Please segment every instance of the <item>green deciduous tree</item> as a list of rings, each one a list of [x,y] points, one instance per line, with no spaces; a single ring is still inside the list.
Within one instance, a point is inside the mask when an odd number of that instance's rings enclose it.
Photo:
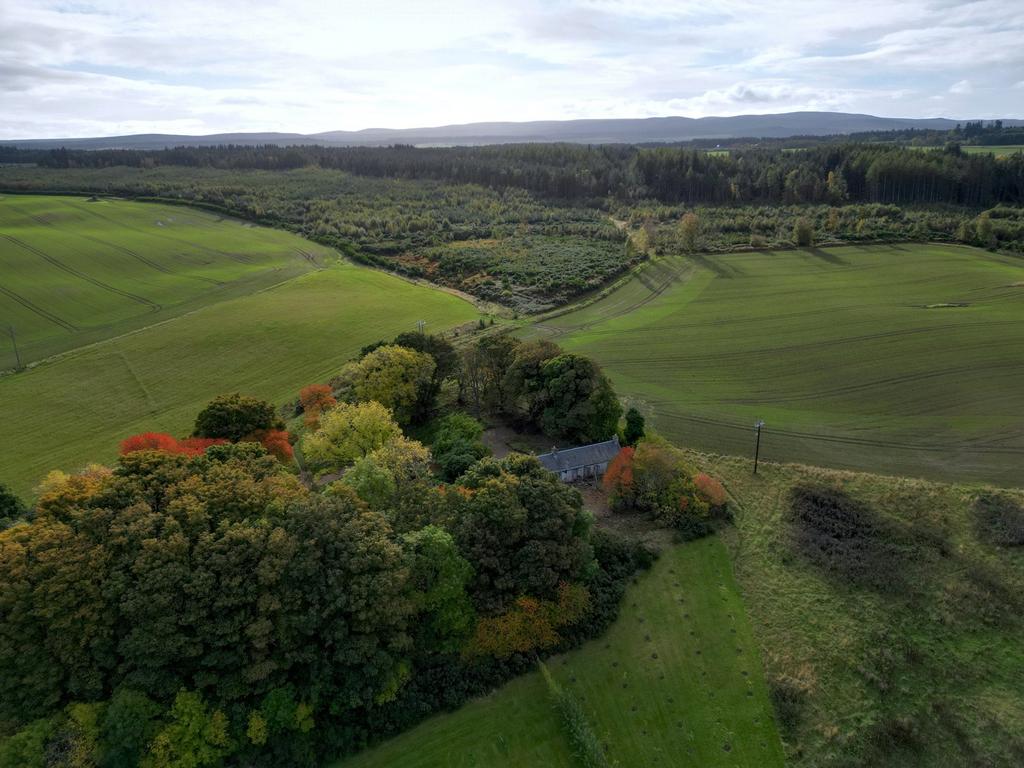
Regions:
[[[340,399],[357,403],[375,401],[390,409],[399,424],[409,424],[433,404],[420,401],[424,392],[431,388],[436,365],[431,355],[400,346],[388,345],[376,349],[358,361],[346,365],[332,383]]]
[[[559,582],[574,582],[593,559],[588,541],[591,519],[582,506],[582,499],[576,490],[560,482],[556,476],[542,468],[534,457],[511,455],[503,460],[482,459],[460,479],[467,492],[450,491],[454,518],[450,524],[461,552],[474,568],[473,599],[479,609],[488,613],[500,612],[517,597],[526,595],[554,598]]]
[[[414,626],[415,647],[418,652],[456,652],[474,630],[475,612],[467,591],[473,575],[473,568],[460,554],[451,535],[441,527],[431,525],[403,536],[403,544],[408,553],[413,604],[418,616]]]
[[[210,708],[200,694],[182,690],[176,696],[170,712],[170,722],[158,732],[141,764],[143,768],[201,768],[219,765],[231,751],[233,745],[229,732],[229,723],[223,711]]]
[[[679,224],[679,228],[680,238],[684,248],[689,252],[697,251],[700,223],[698,217],[693,212],[688,212],[681,217]]]
[[[802,247],[810,247],[814,241],[814,226],[810,219],[806,217],[799,217],[794,224],[793,239],[796,245]]]
[[[378,402],[371,401],[356,404],[340,403],[322,416],[319,429],[304,437],[301,444],[303,455],[310,466],[321,470],[334,471],[345,468],[391,441],[401,436],[401,430],[388,408]]]
[[[545,433],[577,442],[586,443],[609,439],[616,432],[622,409],[609,382],[594,362],[588,358],[573,354],[564,354],[549,360],[542,367],[542,374],[546,396],[544,408],[541,414],[541,425]]]
[[[158,717],[162,714],[164,708],[143,693],[121,686],[113,694],[100,723],[100,745],[103,756],[102,763],[103,768],[133,768],[139,764],[140,758],[159,729]]]
[[[27,515],[28,510],[22,501],[4,484],[0,482],[0,531],[23,519]]]
[[[480,422],[464,413],[454,413],[442,419],[435,434],[432,450],[433,457],[445,479],[450,481],[454,480],[466,471],[476,461],[490,454],[489,450],[481,441],[483,426]]]
[[[196,417],[193,433],[196,437],[212,438],[221,438],[236,442],[255,432],[269,430],[284,429],[271,404],[256,398],[236,393],[217,397],[206,406]]]
[[[645,431],[645,420],[641,413],[634,407],[630,407],[626,412],[625,417],[625,426],[623,436],[625,445],[635,446],[638,441],[644,437]]]

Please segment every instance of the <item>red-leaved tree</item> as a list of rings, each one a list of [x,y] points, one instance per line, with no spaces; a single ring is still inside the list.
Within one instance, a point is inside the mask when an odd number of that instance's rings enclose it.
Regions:
[[[285,430],[266,430],[257,432],[243,439],[243,441],[259,442],[269,453],[283,463],[289,463],[293,457],[293,450],[289,440],[289,433]]]
[[[151,450],[173,453],[178,452],[178,440],[167,433],[147,432],[131,436],[122,441],[119,452],[123,455],[138,451]]]
[[[225,443],[225,439],[203,438],[191,437],[180,440],[166,433],[148,432],[132,436],[122,441],[120,451],[122,455],[144,450],[152,450],[192,456],[202,455],[209,446]]]
[[[176,452],[192,456],[197,456],[202,454],[211,446],[228,442],[222,438],[211,438],[189,437],[178,441],[178,449]]]

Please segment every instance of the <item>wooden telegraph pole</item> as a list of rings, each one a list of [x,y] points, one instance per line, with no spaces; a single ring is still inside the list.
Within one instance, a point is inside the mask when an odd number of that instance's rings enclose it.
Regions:
[[[756,437],[754,459],[753,472],[756,476],[758,466],[761,431],[765,424],[764,420],[758,419],[755,424]]]

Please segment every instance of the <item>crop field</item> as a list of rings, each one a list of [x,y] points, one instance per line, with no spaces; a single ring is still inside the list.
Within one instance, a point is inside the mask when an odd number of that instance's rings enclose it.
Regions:
[[[933,478],[986,481],[1006,485],[1024,485],[1024,260],[960,246],[907,244],[675,257],[657,260],[612,294],[584,308],[540,321],[523,333],[550,337],[569,350],[592,356],[602,364],[618,390],[646,413],[658,430],[678,444],[721,453],[750,455],[754,447],[753,423],[764,418],[762,458]]]
[[[594,730],[605,745],[609,763],[623,768],[743,766],[782,767],[783,756],[762,672],[762,664],[722,541],[714,537],[669,549],[625,594],[621,615],[606,635],[547,663],[554,677],[580,701]],[[472,702],[453,713],[437,716],[379,746],[341,763],[338,768],[391,768],[539,766],[572,768],[576,764],[539,672],[516,679],[491,695]]]
[[[425,319],[428,329],[438,331],[478,317],[472,304],[443,292],[409,283],[390,275],[343,262],[302,276],[269,290],[217,304],[140,331],[97,344],[20,373],[0,377],[0,417],[18,439],[5,440],[0,447],[1,478],[25,497],[49,469],[74,470],[88,462],[113,460],[120,440],[129,435],[150,430],[186,434],[198,409],[216,395],[236,391],[262,397],[276,403],[295,397],[301,385],[325,381],[364,344],[416,328],[416,321]]]
[[[259,290],[308,271],[336,258],[330,250],[284,232],[261,228],[186,207],[69,197],[0,195],[0,354],[0,370],[15,368],[16,359],[7,329],[13,325],[23,363],[28,363],[96,341],[159,322],[206,305]]]
[[[733,566],[764,661],[769,686],[780,705],[780,725],[789,764],[797,768],[824,766],[1020,766],[1024,760],[1024,644],[1024,602],[1024,492],[1000,491],[1001,504],[980,507],[976,488],[800,466],[767,464],[754,476],[746,459],[691,455],[698,466],[722,479],[732,496],[735,525],[720,534],[730,550]],[[834,488],[857,515],[842,515],[836,505],[828,506],[817,537],[808,536],[808,518],[792,515],[793,486]]]

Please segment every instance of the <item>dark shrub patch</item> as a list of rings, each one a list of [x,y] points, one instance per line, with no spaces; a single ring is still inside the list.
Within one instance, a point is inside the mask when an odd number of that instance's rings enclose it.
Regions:
[[[1004,547],[1024,546],[1024,507],[1008,495],[996,492],[983,492],[975,498],[974,506],[976,525],[979,537],[984,541],[991,544]]]
[[[768,681],[770,698],[775,712],[777,722],[782,730],[787,734],[793,733],[801,721],[806,695],[804,690],[794,681],[788,678],[775,678]]]
[[[855,585],[890,591],[899,591],[903,585],[900,551],[896,545],[897,535],[883,523],[869,506],[851,497],[839,488],[821,485],[796,485],[790,493],[793,544],[797,552],[814,565],[833,576]]]

